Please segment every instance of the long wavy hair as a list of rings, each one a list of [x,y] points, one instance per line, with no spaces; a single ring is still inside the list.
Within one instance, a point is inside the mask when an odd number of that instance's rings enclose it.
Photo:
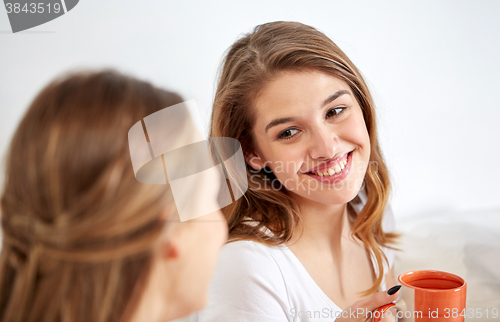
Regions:
[[[230,137],[240,140],[244,154],[253,151],[252,132],[254,121],[252,105],[259,93],[269,82],[285,72],[290,71],[316,70],[333,76],[347,83],[361,107],[371,143],[370,163],[364,179],[367,201],[362,210],[355,219],[352,234],[363,241],[376,258],[379,270],[374,285],[362,294],[367,295],[375,293],[382,281],[384,272],[383,260],[388,262],[381,246],[397,249],[389,245],[395,243],[398,235],[394,233],[387,233],[382,230],[382,221],[390,190],[389,173],[380,149],[377,133],[374,104],[366,84],[357,68],[333,41],[315,28],[296,22],[273,22],[257,26],[254,30],[236,41],[228,50],[220,68],[218,84],[214,100],[210,136],[219,137]],[[223,209],[229,225],[229,241],[244,240],[251,240],[270,245],[278,245],[290,240],[293,234],[300,232],[300,211],[296,203],[283,186],[279,189],[271,187],[266,182],[277,179],[267,167],[257,173],[247,164],[248,189],[243,197]],[[353,214],[353,204],[362,202],[358,196],[347,204],[349,213]],[[245,187],[232,187],[242,191]]]
[[[152,264],[153,249],[167,225],[161,214],[173,201],[169,185],[154,185],[142,184],[135,179],[130,158],[127,133],[133,124],[150,114],[183,101],[179,95],[153,87],[150,83],[132,78],[111,70],[96,72],[80,72],[58,78],[43,89],[30,106],[15,133],[9,148],[6,161],[6,178],[1,198],[2,248],[0,256],[0,322],[36,322],[129,321],[144,290]]]

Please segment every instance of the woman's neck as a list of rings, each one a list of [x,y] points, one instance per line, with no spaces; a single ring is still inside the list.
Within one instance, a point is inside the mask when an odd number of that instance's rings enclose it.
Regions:
[[[312,202],[308,200],[300,200],[299,205],[301,216],[301,222],[296,232],[290,241],[285,244],[290,247],[295,247],[306,248],[313,247],[317,251],[335,253],[340,252],[342,242],[347,240],[352,241],[351,232],[351,224],[348,211],[347,204],[333,205],[329,205]]]
[[[164,263],[160,262],[154,257],[151,271],[146,281],[146,284],[142,293],[138,304],[130,322],[138,322],[149,321],[153,322],[170,321],[183,315],[178,310],[182,305],[176,305],[176,300],[172,285],[168,283],[168,279],[166,277],[171,273]]]

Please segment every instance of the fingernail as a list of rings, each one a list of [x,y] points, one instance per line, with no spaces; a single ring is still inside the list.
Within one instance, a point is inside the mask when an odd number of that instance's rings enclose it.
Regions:
[[[388,295],[392,295],[396,293],[400,289],[402,285],[398,285],[391,287],[387,292]]]

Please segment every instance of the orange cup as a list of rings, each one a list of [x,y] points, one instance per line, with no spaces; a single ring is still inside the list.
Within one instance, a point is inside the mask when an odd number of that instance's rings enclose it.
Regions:
[[[453,322],[464,321],[466,302],[466,293],[467,285],[465,280],[459,276],[446,272],[434,270],[419,270],[404,273],[399,275],[398,279],[402,286],[400,292],[400,298],[395,302],[376,309],[379,313],[374,312],[374,322],[378,322],[383,314],[388,315],[387,309],[396,305],[398,321],[407,322],[442,322],[440,321]]]

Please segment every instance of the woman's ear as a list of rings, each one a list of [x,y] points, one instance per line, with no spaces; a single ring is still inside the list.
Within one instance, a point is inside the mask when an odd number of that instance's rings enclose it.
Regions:
[[[174,261],[178,260],[182,260],[182,258],[189,249],[188,245],[190,241],[189,238],[188,227],[184,227],[185,224],[183,224],[174,220],[166,225],[172,225],[166,229],[164,233],[161,237],[159,248],[159,255],[162,260]]]
[[[250,165],[253,169],[258,171],[263,169],[265,166],[265,161],[264,161],[256,154],[252,152],[246,155],[245,158],[246,163]]]
[[[173,235],[165,241],[162,242],[161,247],[161,255],[162,259],[170,260],[170,261],[178,259],[181,256],[182,250],[183,252],[181,243],[180,236]]]

